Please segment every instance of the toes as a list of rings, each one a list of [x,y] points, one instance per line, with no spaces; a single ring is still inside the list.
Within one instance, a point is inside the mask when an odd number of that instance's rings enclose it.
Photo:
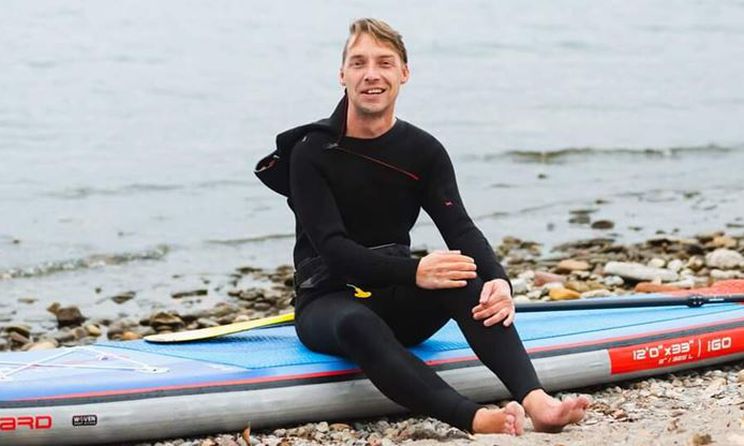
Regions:
[[[504,432],[511,435],[515,435],[516,433],[515,423],[516,421],[514,416],[510,414],[507,414],[505,418],[504,428]]]
[[[525,415],[525,410],[519,403],[515,402],[510,402],[505,409],[506,413],[512,415],[514,418],[514,431],[515,435],[521,435],[524,433]]]

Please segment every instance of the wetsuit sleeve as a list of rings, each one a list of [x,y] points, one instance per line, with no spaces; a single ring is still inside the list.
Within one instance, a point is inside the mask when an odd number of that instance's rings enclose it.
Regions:
[[[415,285],[419,259],[391,256],[375,252],[351,239],[348,235],[334,197],[327,180],[312,158],[313,154],[320,154],[311,147],[298,146],[293,150],[290,166],[290,195],[295,213],[301,226],[308,236],[313,247],[325,262],[332,274],[356,284],[372,286]]]
[[[492,248],[482,233],[475,225],[467,213],[460,196],[452,163],[445,149],[437,142],[437,149],[428,170],[427,181],[425,186],[423,208],[430,215],[443,237],[449,249],[454,250],[460,250],[463,254],[474,258],[477,268],[478,275],[482,280],[487,281],[499,278],[506,280],[511,285],[505,270],[498,261]]]

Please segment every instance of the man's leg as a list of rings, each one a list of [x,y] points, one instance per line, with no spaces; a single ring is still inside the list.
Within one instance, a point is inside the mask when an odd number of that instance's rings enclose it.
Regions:
[[[352,298],[348,291],[340,291],[317,297],[302,306],[297,316],[296,328],[301,341],[310,349],[321,352],[345,356],[356,362],[380,391],[393,401],[413,411],[435,417],[467,431],[473,431],[474,416],[481,406],[459,394],[445,382],[429,367],[404,347],[384,320],[372,308],[381,309],[382,299],[390,297],[377,292],[371,299],[381,299],[373,304]],[[506,414],[499,413],[501,431],[515,430],[506,421]],[[516,416],[511,414],[512,425]],[[390,310],[383,305],[385,311]]]
[[[591,401],[585,396],[558,401],[544,392],[531,362],[514,326],[504,327],[501,323],[488,327],[484,326],[482,320],[474,320],[472,310],[478,303],[483,283],[481,279],[469,280],[466,287],[430,291],[418,289],[414,291],[419,301],[433,300],[442,305],[457,322],[469,344],[481,361],[501,379],[516,400],[522,403],[532,419],[534,428],[539,431],[550,432],[560,431],[566,424],[580,422]]]
[[[467,287],[432,290],[413,289],[419,302],[431,301],[443,307],[451,318],[455,319],[471,347],[481,361],[498,376],[516,400],[521,402],[532,390],[542,388],[530,359],[514,326],[504,327],[501,323],[490,327],[483,326],[483,321],[474,320],[472,310],[478,303],[483,283],[480,278],[469,280]]]

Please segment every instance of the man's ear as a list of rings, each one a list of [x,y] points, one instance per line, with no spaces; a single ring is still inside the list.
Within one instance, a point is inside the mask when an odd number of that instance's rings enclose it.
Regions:
[[[402,73],[401,84],[404,84],[409,80],[410,76],[410,70],[408,66],[408,64],[404,64],[402,68]]]
[[[339,70],[339,81],[341,85],[345,87],[345,83],[344,76],[343,68],[342,66]]]

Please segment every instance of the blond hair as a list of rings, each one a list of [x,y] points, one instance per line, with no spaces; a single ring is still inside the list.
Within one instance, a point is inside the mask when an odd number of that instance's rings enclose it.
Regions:
[[[400,57],[404,64],[408,63],[407,51],[403,42],[401,34],[384,21],[378,19],[368,18],[363,18],[353,21],[349,28],[349,35],[344,46],[342,57],[342,64],[345,62],[349,45],[362,33],[368,34],[378,41],[390,45]]]

